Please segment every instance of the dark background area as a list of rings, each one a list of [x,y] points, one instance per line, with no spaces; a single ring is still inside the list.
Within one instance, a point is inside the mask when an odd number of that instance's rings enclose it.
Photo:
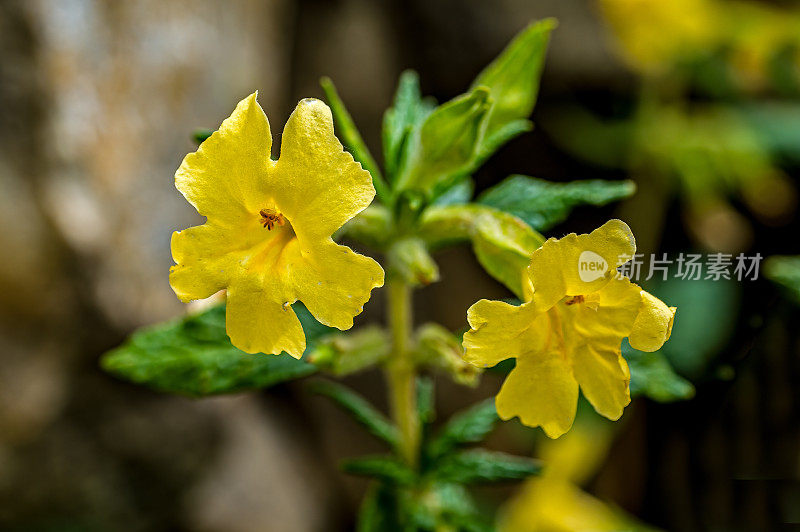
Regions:
[[[189,135],[196,127],[214,127],[254,88],[277,134],[299,98],[323,96],[317,79],[330,75],[374,154],[379,152],[380,124],[400,72],[407,67],[419,71],[423,92],[442,102],[465,91],[476,74],[531,20],[552,16],[559,19],[550,47],[532,131],[501,149],[475,176],[479,192],[515,172],[557,181],[594,178],[624,179],[628,172],[596,166],[568,153],[552,134],[564,105],[577,105],[607,116],[624,115],[640,90],[637,75],[621,60],[595,3],[581,0],[425,1],[175,1],[1,0],[0,5],[0,363],[0,528],[8,530],[84,530],[325,531],[350,529],[366,482],[341,475],[335,465],[342,458],[381,449],[325,400],[304,394],[302,381],[261,393],[201,400],[170,397],[117,380],[99,371],[97,358],[137,327],[179,315],[184,311],[168,285],[170,232],[201,221],[174,188],[172,176],[185,153],[194,149]],[[626,410],[608,459],[586,489],[652,525],[671,530],[765,530],[800,521],[800,339],[797,310],[767,280],[737,285],[730,336],[724,337],[711,362],[690,376],[698,391],[691,401],[663,405],[639,398]],[[417,321],[437,320],[455,331],[466,327],[465,310],[478,299],[510,297],[503,287],[488,278],[466,247],[439,254],[443,281],[422,290],[416,301]],[[638,235],[651,225],[651,199],[638,195],[620,205],[580,209],[546,236],[591,230],[612,216],[622,216]],[[640,251],[676,253],[699,248],[678,193],[660,196],[668,220],[658,237],[646,239]],[[796,211],[777,224],[748,218],[752,237],[741,251],[766,255],[799,253]],[[476,390],[439,380],[436,394],[442,416],[496,392],[502,377],[488,373]],[[491,445],[520,454],[531,453],[537,433],[510,422],[499,429]],[[349,378],[347,382],[384,407],[384,386],[378,372]],[[378,290],[357,323],[381,320],[383,296]],[[495,502],[515,492],[511,486],[486,491]],[[782,169],[796,185],[799,168],[784,160]],[[711,305],[704,318],[710,322],[724,315]]]

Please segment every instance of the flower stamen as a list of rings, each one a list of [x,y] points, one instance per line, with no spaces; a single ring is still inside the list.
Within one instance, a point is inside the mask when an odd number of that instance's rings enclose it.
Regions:
[[[566,301],[565,302],[564,304],[569,306],[574,304],[583,303],[585,300],[585,296],[581,295],[576,295]]]
[[[259,212],[262,218],[261,222],[264,228],[267,228],[267,230],[271,231],[275,225],[282,226],[284,225],[286,220],[282,214],[272,209],[263,209]]]

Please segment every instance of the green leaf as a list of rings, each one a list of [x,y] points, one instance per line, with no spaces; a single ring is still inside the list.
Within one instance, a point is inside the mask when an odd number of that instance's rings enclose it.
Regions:
[[[338,376],[343,376],[352,374],[374,366],[383,362],[391,351],[391,343],[387,333],[383,328],[375,325],[369,325],[347,333],[336,332],[322,337],[313,348],[308,351],[305,357],[307,361],[313,364],[318,368]]]
[[[379,482],[373,482],[368,489],[359,510],[358,519],[356,530],[360,532],[401,532],[405,529],[400,523],[396,490],[392,486]]]
[[[633,181],[611,181],[597,180],[575,181],[564,183],[555,183],[540,179],[519,175],[513,175],[481,194],[477,201],[482,204],[488,205],[512,214],[523,220],[536,230],[543,231],[565,220],[573,208],[582,204],[588,204],[599,206],[631,196],[637,190]]]
[[[429,253],[425,242],[419,238],[410,237],[396,241],[389,250],[387,260],[389,266],[393,272],[403,277],[404,281],[414,286],[430,284],[439,280],[439,271],[436,263]]]
[[[426,485],[424,489],[408,497],[403,498],[402,508],[409,518],[412,530],[441,531],[479,532],[486,532],[494,530],[492,526],[490,517],[479,512],[472,497],[464,486],[449,482],[433,482]]]
[[[564,150],[595,165],[611,168],[628,168],[634,150],[638,150],[636,124],[633,120],[605,120],[578,106],[561,106],[553,114],[554,119],[544,122],[548,135]]]
[[[264,388],[285,381],[309,375],[317,371],[314,366],[283,353],[279,355],[247,354],[232,346],[225,332],[225,306],[220,305],[198,314],[137,331],[121,346],[105,354],[101,360],[102,368],[115,376],[162,391],[192,396],[201,396]],[[301,322],[309,345],[330,329],[318,323],[300,303],[292,305]]]
[[[544,242],[544,238],[519,218],[489,206],[472,204],[449,206],[431,206],[424,211],[418,231],[421,237],[434,249],[468,240],[472,241],[475,254],[484,269],[496,279],[504,284],[521,299],[524,295],[522,288],[522,276],[530,261],[531,254]]]
[[[459,205],[468,203],[474,194],[474,182],[468,175],[463,177],[440,191],[434,191],[434,197],[430,204],[443,206],[450,205]]]
[[[473,87],[488,86],[494,103],[489,118],[487,130],[488,138],[503,127],[516,120],[527,118],[533,110],[536,100],[550,34],[557,24],[555,19],[545,19],[531,24],[511,41],[499,56],[483,70],[473,82]]]
[[[379,455],[377,456],[368,456],[345,460],[341,465],[341,469],[345,472],[354,475],[370,477],[401,485],[410,485],[416,480],[416,474],[404,462],[393,456],[387,456]]]
[[[416,332],[416,344],[415,357],[419,364],[444,371],[457,383],[469,386],[477,385],[482,369],[466,362],[463,358],[463,350],[461,338],[440,325],[435,323],[428,323],[421,326]]]
[[[406,70],[401,74],[394,100],[393,106],[384,113],[382,136],[385,165],[388,178],[392,183],[407,160],[412,144],[409,140],[413,137],[415,132],[435,107],[435,103],[421,97],[418,74],[411,70]]]
[[[694,396],[695,390],[692,383],[675,373],[668,360],[661,351],[651,352],[644,352],[633,349],[626,339],[622,345],[622,353],[629,366],[631,375],[630,384],[630,392],[632,396],[643,395],[655,401],[663,403],[689,399]]]
[[[390,192],[388,186],[384,180],[379,168],[339,95],[331,79],[324,76],[320,82],[331,109],[335,124],[343,143],[351,153],[356,161],[360,162],[363,168],[371,174],[376,193],[382,202],[387,203],[390,197]]]
[[[431,487],[427,499],[438,515],[437,520],[443,530],[457,530],[467,532],[494,532],[490,516],[484,515],[477,507],[468,490],[463,485],[447,482],[435,482]]]
[[[800,256],[774,256],[768,258],[764,265],[764,272],[767,278],[784,288],[786,292],[796,303],[800,304]]]
[[[192,132],[192,139],[195,143],[199,145],[211,136],[215,131],[210,129],[204,128],[198,128]]]
[[[458,446],[477,443],[483,440],[494,428],[499,419],[495,406],[494,397],[473,405],[467,409],[454,415],[440,431],[437,437],[428,445],[427,454],[433,459],[445,455]]]
[[[486,123],[485,119],[491,105],[488,89],[479,87],[436,108],[427,118],[422,125],[418,135],[411,139],[413,156],[408,166],[400,176],[397,185],[397,189],[412,189],[422,191],[428,196],[432,196],[433,190],[438,184],[463,174],[471,168],[476,157],[483,137]]]
[[[541,463],[533,459],[482,449],[474,449],[455,453],[440,460],[432,474],[435,478],[460,484],[489,483],[523,479],[540,473],[542,469]]]
[[[381,413],[362,397],[343,385],[328,381],[314,382],[310,387],[311,391],[328,397],[338,404],[341,408],[349,413],[354,419],[368,430],[371,434],[393,446],[398,443],[398,432],[396,427]]]

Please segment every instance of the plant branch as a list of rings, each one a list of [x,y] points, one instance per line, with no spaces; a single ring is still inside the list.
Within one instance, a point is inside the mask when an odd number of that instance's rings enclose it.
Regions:
[[[420,426],[416,404],[416,369],[410,351],[409,345],[412,329],[411,287],[398,276],[393,275],[387,280],[388,296],[388,316],[392,338],[392,354],[386,365],[387,379],[389,387],[391,411],[394,420],[400,431],[400,439],[397,451],[410,466],[416,467],[419,458]]]

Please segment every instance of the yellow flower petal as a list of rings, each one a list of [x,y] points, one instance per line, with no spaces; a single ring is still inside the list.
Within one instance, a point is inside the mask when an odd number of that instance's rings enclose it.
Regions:
[[[278,287],[272,286],[255,277],[237,279],[227,290],[226,329],[233,345],[248,353],[257,353],[278,354],[285,351],[295,358],[300,359],[306,347],[305,335],[298,318]]]
[[[561,303],[557,308],[563,317],[567,342],[573,341],[578,344],[588,342],[601,343],[611,348],[619,347],[623,338],[629,336],[641,306],[641,288],[625,278],[611,280],[598,292],[586,296],[583,303],[567,305]]]
[[[573,233],[561,239],[548,239],[540,248],[533,252],[528,271],[534,290],[533,299],[541,309],[548,309],[565,296],[587,294],[599,290],[614,276],[616,267],[625,262],[635,253],[635,240],[629,227],[624,222],[614,219],[588,234],[577,235]],[[582,276],[590,281],[581,280],[581,267],[586,268]],[[598,269],[588,270],[593,263]]]
[[[221,224],[242,223],[251,216],[250,212],[257,212],[266,197],[266,182],[264,178],[268,167],[274,164],[270,161],[271,135],[269,124],[265,114],[256,100],[256,92],[239,103],[231,116],[224,121],[218,130],[202,143],[196,152],[188,154],[175,174],[176,187],[200,214]]]
[[[505,359],[518,356],[522,353],[541,350],[549,335],[546,319],[536,319],[538,315],[531,304],[516,306],[500,301],[492,301],[483,299],[477,302],[469,308],[467,315],[471,330],[464,335],[463,344],[465,350],[464,359],[474,365],[481,367],[491,367]]]
[[[629,387],[630,377],[627,364],[620,353],[622,340],[629,335],[640,308],[642,290],[626,278],[610,280],[600,291],[587,297],[585,303],[557,306],[562,313],[566,347],[574,376],[586,397],[598,413],[615,420],[621,416],[624,408],[630,401]]]
[[[572,369],[575,377],[584,395],[598,413],[612,420],[617,420],[622,415],[624,407],[630,403],[630,395],[629,391],[630,375],[628,365],[621,355],[619,345],[616,350],[600,348],[592,344],[587,344],[572,351],[571,355]]]
[[[173,233],[171,241],[172,255],[177,264],[170,269],[169,283],[181,301],[187,302],[191,300],[206,298],[227,286],[229,273],[235,266],[226,261],[232,256],[228,253],[220,255],[218,250],[230,244],[225,238],[225,234],[210,223],[190,228]]]
[[[496,407],[499,416],[505,420],[518,416],[523,424],[533,427],[540,426],[550,438],[556,438],[567,432],[573,424],[577,407],[578,391],[578,384],[572,376],[568,363],[556,352],[532,353],[517,357],[517,365],[508,376],[496,398]]]
[[[321,101],[313,99],[303,99],[288,120],[282,135],[280,156],[275,169],[281,185],[274,190],[275,199],[281,210],[290,220],[300,238],[316,239],[328,237],[345,223],[368,206],[375,194],[370,174],[346,152],[334,134],[333,122],[330,109]]]
[[[286,273],[297,297],[302,301],[317,320],[326,325],[344,330],[353,327],[353,317],[361,312],[365,303],[369,300],[372,289],[383,285],[384,272],[380,265],[372,259],[358,254],[347,247],[329,240],[322,244],[309,247],[305,252],[300,252],[299,246],[287,259]]]
[[[660,349],[669,338],[672,330],[676,307],[667,307],[662,301],[645,291],[641,291],[641,306],[629,337],[631,346],[641,351],[651,352]]]

